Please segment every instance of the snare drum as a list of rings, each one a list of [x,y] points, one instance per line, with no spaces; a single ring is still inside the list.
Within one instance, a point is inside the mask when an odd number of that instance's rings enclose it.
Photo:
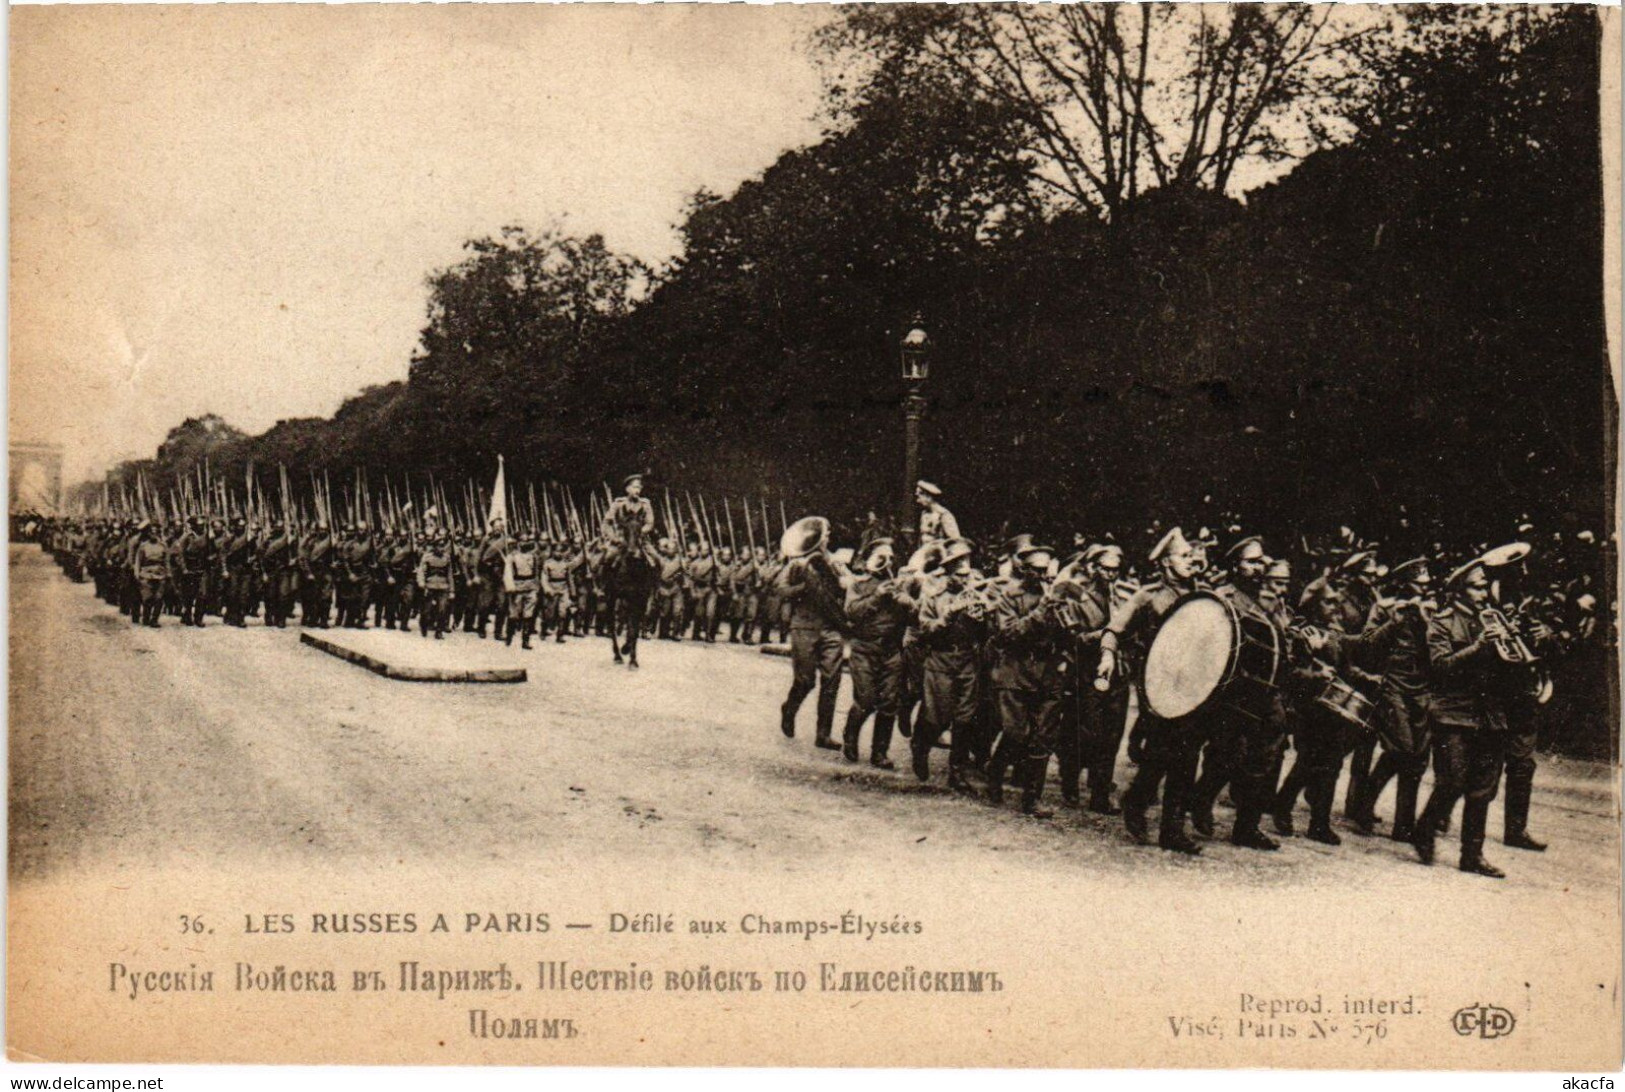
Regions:
[[[1319,695],[1314,699],[1316,703],[1363,730],[1372,730],[1376,705],[1369,698],[1337,676],[1333,675],[1327,678]]]
[[[1172,607],[1153,636],[1144,664],[1142,687],[1147,706],[1157,716],[1169,720],[1188,716],[1215,701],[1253,719],[1262,719],[1271,713],[1282,656],[1280,633],[1268,620],[1244,614],[1217,593],[1203,590],[1189,594]]]

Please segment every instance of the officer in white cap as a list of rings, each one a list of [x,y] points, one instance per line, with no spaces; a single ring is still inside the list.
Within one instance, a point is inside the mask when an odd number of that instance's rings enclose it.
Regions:
[[[919,539],[920,545],[935,541],[944,541],[961,537],[955,516],[940,503],[941,489],[929,481],[919,480],[916,487],[915,500],[921,511],[919,529]]]

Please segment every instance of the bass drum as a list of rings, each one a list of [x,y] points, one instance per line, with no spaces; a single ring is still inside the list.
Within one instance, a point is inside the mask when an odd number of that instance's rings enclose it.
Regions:
[[[1142,689],[1147,708],[1160,719],[1172,720],[1188,716],[1215,701],[1256,720],[1269,715],[1282,656],[1280,634],[1269,621],[1239,613],[1225,598],[1211,591],[1196,591],[1174,604],[1152,637],[1142,676]]]

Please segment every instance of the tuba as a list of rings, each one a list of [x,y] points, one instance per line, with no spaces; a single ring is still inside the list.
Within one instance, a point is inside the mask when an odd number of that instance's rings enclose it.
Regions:
[[[806,557],[823,549],[827,544],[829,536],[829,522],[820,516],[807,516],[786,527],[781,537],[780,550],[784,557],[793,560]]]

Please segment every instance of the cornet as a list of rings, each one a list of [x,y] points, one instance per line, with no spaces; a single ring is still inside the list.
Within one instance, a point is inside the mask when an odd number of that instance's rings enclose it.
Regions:
[[[1492,642],[1499,657],[1509,664],[1521,665],[1535,663],[1539,658],[1524,639],[1518,626],[1502,611],[1493,607],[1486,607],[1479,612],[1479,619],[1484,629],[1486,638]]]

